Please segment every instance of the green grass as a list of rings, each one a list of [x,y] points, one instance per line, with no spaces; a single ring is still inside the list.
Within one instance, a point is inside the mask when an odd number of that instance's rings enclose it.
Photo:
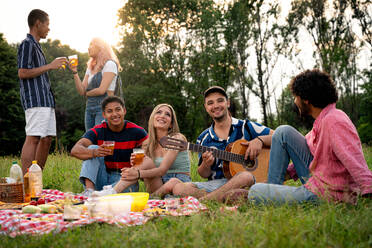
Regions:
[[[141,226],[124,227],[120,228],[106,224],[94,224],[70,230],[64,233],[43,235],[44,236],[21,236],[14,238],[0,236],[0,247],[117,247],[312,247],[372,247],[372,199],[360,199],[356,206],[345,204],[330,204],[324,203],[318,206],[309,205],[273,207],[269,206],[261,207],[246,205],[241,206],[237,212],[221,211],[222,204],[207,202],[209,210],[200,214],[189,217],[163,217],[154,219]],[[78,180],[81,162],[64,154],[56,154],[49,157],[43,176],[45,188],[54,188],[66,191],[79,192],[83,190]],[[2,157],[0,161],[0,176],[7,176],[12,161],[18,158]],[[372,168],[372,147],[364,147],[364,151],[369,167]],[[192,179],[197,180],[196,164],[197,158],[193,154],[192,159]]]

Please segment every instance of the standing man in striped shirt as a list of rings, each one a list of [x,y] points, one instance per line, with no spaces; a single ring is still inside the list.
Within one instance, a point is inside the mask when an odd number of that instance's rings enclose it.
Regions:
[[[49,15],[43,11],[38,9],[34,9],[29,13],[28,20],[30,31],[26,38],[20,45],[18,51],[18,73],[20,80],[20,96],[22,105],[25,112],[26,125],[25,129],[26,133],[26,139],[22,149],[21,158],[23,173],[25,173],[33,160],[37,160],[42,169],[46,162],[52,140],[52,136],[56,136],[55,103],[54,96],[52,92],[48,74],[49,70],[57,69],[67,62],[67,58],[57,58],[49,64],[46,63],[46,60],[38,40],[46,38],[49,31]]]

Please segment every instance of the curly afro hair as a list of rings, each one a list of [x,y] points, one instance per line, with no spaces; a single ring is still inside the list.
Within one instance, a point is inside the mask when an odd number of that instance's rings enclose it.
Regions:
[[[315,107],[320,108],[324,108],[329,104],[337,102],[338,98],[338,94],[335,85],[333,81],[328,74],[317,69],[307,70],[299,74],[291,80],[290,85],[291,92],[295,96],[299,96],[303,100],[307,100]]]

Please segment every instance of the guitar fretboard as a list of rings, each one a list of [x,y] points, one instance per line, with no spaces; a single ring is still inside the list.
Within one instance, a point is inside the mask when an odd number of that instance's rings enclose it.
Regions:
[[[247,161],[245,160],[243,155],[239,154],[237,154],[225,151],[226,150],[220,150],[213,148],[196,144],[189,143],[188,149],[194,152],[203,153],[206,151],[208,151],[212,152],[213,156],[226,161],[237,163],[244,165],[248,164],[246,163],[251,163],[251,161]]]

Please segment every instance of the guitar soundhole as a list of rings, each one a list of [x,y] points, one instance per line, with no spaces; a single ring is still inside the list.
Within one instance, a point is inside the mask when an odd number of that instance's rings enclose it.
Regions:
[[[256,165],[256,161],[254,160],[245,160],[244,164],[244,168],[245,166],[246,170],[251,171],[255,170],[257,166]]]

